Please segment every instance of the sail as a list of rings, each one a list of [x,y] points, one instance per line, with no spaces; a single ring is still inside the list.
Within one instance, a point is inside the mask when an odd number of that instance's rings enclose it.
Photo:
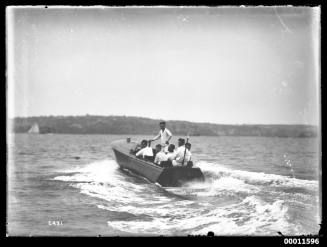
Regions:
[[[34,123],[28,132],[29,133],[37,134],[40,133],[39,127],[37,123]]]

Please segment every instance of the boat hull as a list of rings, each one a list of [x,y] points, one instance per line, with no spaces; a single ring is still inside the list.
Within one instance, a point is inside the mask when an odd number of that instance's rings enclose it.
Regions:
[[[151,162],[147,161],[137,158],[132,154],[130,152],[131,149],[135,148],[136,143],[131,142],[127,142],[126,140],[112,142],[112,148],[114,152],[116,160],[120,167],[131,171],[146,178],[150,181],[156,183],[156,182],[165,187],[172,187],[181,186],[186,182],[197,180],[198,181],[204,181],[204,176],[199,168],[179,167],[164,168],[157,165]]]
[[[145,177],[151,181],[152,182],[156,182],[160,175],[163,171],[163,168],[150,164],[149,165],[150,162],[141,161],[141,160],[130,156],[123,153],[113,148],[116,159],[116,160],[120,167],[123,168],[128,169],[136,173]]]

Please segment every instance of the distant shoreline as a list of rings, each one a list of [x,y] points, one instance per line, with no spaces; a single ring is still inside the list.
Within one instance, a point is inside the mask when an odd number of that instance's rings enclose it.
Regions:
[[[212,138],[231,137],[235,137],[235,138],[239,137],[258,138],[297,138],[301,139],[308,138],[318,138],[318,136],[303,136],[299,137],[293,136],[244,136],[235,136],[237,135],[232,136],[228,135],[224,136],[223,135],[219,136],[197,135],[199,136],[197,136],[189,135],[188,137],[192,138],[197,137],[208,137]],[[84,136],[90,135],[107,136],[105,135],[112,136],[124,136],[128,137],[139,136],[145,137],[143,136],[152,136],[154,135],[134,134],[102,134],[86,133],[82,134],[78,133],[42,133],[38,135],[40,135],[44,136],[49,135],[65,135]],[[34,136],[28,133],[16,132],[12,132],[8,134],[15,135],[25,135]],[[175,137],[183,137],[183,135],[173,135],[173,139]]]
[[[25,116],[8,117],[9,121],[25,119],[51,118],[57,118],[61,119],[66,118],[84,118],[88,117],[99,118],[127,118],[136,119],[153,120],[158,122],[162,121],[171,122],[180,122],[198,124],[220,125],[223,126],[307,126],[314,127],[318,128],[319,126],[318,125],[310,124],[304,124],[296,123],[292,124],[282,123],[224,123],[202,122],[198,122],[186,120],[162,119],[157,119],[153,118],[136,116],[116,115],[92,115],[87,114],[83,115],[39,115],[24,117]]]
[[[9,119],[9,126],[13,127],[12,132],[17,133],[27,133],[33,124],[37,123],[41,134],[53,133],[54,134],[100,134],[123,135],[155,135],[159,130],[158,122],[162,120],[139,117],[115,116],[97,116],[87,115],[85,116],[50,116],[28,117],[17,117],[13,119]],[[167,127],[174,135],[185,136],[253,136],[276,137],[318,137],[318,127],[310,125],[288,125],[276,124],[272,125],[256,124],[244,124],[236,125],[204,123],[200,123],[185,121],[167,121]]]

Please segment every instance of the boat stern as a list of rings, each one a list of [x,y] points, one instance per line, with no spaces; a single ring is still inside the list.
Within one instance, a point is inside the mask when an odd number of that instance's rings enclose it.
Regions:
[[[182,185],[183,183],[193,181],[197,181],[201,182],[204,181],[204,176],[200,168],[177,167],[171,167],[173,168],[168,168],[163,171],[159,177],[157,181],[160,184],[165,187],[177,187]]]

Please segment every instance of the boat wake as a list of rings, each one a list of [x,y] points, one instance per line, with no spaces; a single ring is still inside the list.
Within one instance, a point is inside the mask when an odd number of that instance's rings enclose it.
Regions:
[[[291,177],[273,174],[268,174],[261,172],[252,172],[239,170],[235,170],[213,163],[204,162],[200,162],[196,165],[198,165],[204,173],[207,179],[211,180],[215,180],[228,177],[239,180],[245,183],[253,185],[260,185],[277,187],[279,186],[290,187],[295,188],[293,187],[305,188],[311,190],[316,190],[318,186],[318,181],[298,179]]]
[[[277,235],[278,231],[292,235],[307,233],[297,219],[293,217],[292,205],[304,204],[309,205],[309,201],[317,197],[312,193],[318,189],[318,181],[301,180],[285,176],[229,169],[219,164],[204,162],[200,162],[196,165],[201,168],[205,176],[205,183],[189,183],[182,187],[175,188],[171,187],[162,187],[135,176],[130,176],[119,169],[117,163],[113,160],[104,160],[67,170],[61,172],[61,176],[56,176],[54,180],[67,182],[72,188],[77,189],[81,193],[95,199],[93,205],[100,209],[121,214],[128,213],[129,217],[122,219],[107,219],[108,223],[112,228],[134,235],[172,235],[205,234],[209,231],[213,231],[217,235]]]
[[[181,188],[166,187],[165,189],[169,192],[183,196],[196,197],[212,197],[233,195],[238,198],[250,195],[261,195],[264,193],[272,194],[272,200],[276,199],[276,191],[278,197],[284,199],[285,197],[290,198],[306,200],[310,205],[311,195],[320,189],[318,181],[304,180],[279,175],[245,171],[231,169],[219,164],[204,162],[200,162],[196,164],[202,171],[205,177],[205,182],[202,183],[196,182],[187,183]]]

